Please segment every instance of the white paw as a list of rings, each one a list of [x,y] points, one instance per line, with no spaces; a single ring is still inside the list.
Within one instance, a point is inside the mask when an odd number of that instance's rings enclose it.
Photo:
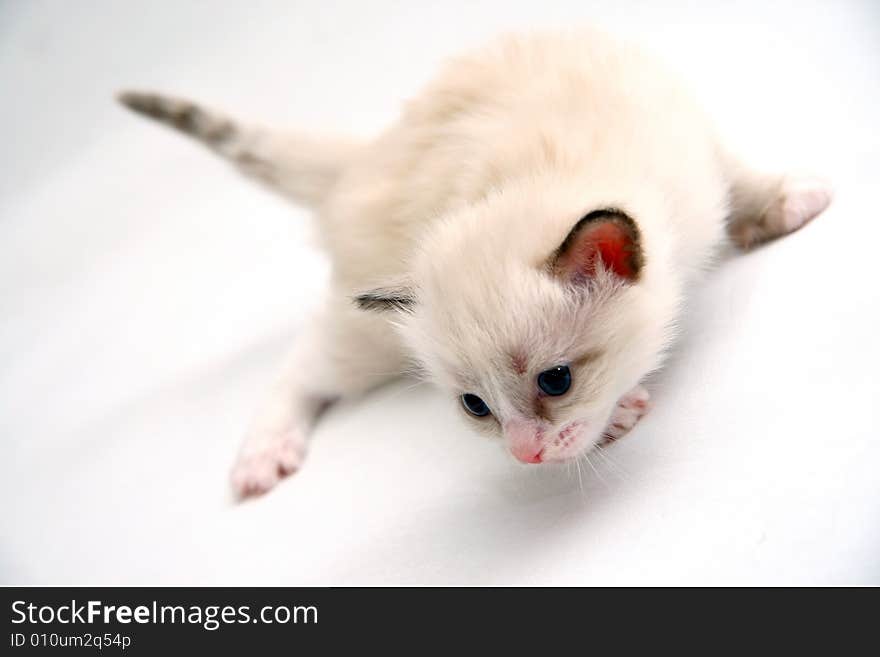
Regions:
[[[762,216],[753,220],[743,221],[731,228],[731,238],[743,248],[748,248],[775,238],[794,232],[816,217],[828,207],[833,197],[831,188],[827,183],[811,178],[792,178],[784,181],[778,195],[766,209]]]
[[[265,431],[252,433],[246,441],[231,472],[231,483],[235,493],[241,498],[263,494],[271,489],[284,477],[296,472],[304,460],[306,449],[306,444],[303,433],[294,429],[279,431]]]
[[[780,197],[768,211],[767,222],[777,227],[780,234],[785,234],[798,229],[817,216],[828,207],[832,199],[832,191],[828,184],[819,180],[808,178],[800,178],[786,181]]]
[[[622,437],[629,432],[650,409],[650,396],[647,390],[642,386],[638,385],[620,399],[614,411],[604,432],[604,439],[601,444],[607,444]]]

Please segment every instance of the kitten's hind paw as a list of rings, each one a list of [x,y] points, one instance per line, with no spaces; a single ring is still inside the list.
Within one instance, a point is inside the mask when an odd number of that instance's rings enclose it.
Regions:
[[[730,229],[731,238],[741,247],[746,249],[764,242],[796,231],[824,211],[832,201],[833,193],[829,184],[818,179],[810,178],[785,179],[777,195],[773,198],[760,216],[742,219],[734,223]]]

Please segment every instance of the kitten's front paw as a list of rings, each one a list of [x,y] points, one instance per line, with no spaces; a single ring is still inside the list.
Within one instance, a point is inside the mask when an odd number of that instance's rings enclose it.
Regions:
[[[278,483],[280,479],[297,471],[304,460],[306,449],[305,439],[300,431],[293,429],[279,431],[256,431],[248,437],[231,472],[231,483],[235,493],[240,498],[259,495],[268,491]]]
[[[604,446],[622,437],[631,430],[650,409],[650,396],[648,392],[643,386],[638,385],[620,399],[604,432],[600,445]]]

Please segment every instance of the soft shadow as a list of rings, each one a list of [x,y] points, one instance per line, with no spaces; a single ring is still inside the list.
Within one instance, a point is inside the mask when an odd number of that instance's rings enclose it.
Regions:
[[[370,540],[346,546],[345,563],[328,577],[328,582],[375,584],[495,584],[502,582],[545,581],[555,573],[551,554],[573,544],[572,535],[588,535],[594,531],[595,521],[622,496],[619,486],[628,487],[597,463],[598,472],[581,472],[581,478],[564,467],[517,468],[513,471],[500,468],[487,475],[478,491],[445,499],[433,509],[415,508],[398,520],[382,541]]]

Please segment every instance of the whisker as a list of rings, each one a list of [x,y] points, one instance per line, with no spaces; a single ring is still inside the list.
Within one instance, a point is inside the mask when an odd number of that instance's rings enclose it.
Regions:
[[[586,452],[584,452],[584,456],[588,464],[593,471],[606,488],[610,488],[607,481],[602,476],[596,468],[589,457],[589,454]]]
[[[597,445],[594,453],[601,458],[606,465],[610,468],[615,475],[623,481],[630,481],[631,479],[628,474],[620,466],[614,462],[603,447]]]
[[[585,491],[583,487],[582,475],[579,460],[579,458],[575,458],[574,461],[577,470],[579,486],[581,497],[584,498],[585,496]]]

